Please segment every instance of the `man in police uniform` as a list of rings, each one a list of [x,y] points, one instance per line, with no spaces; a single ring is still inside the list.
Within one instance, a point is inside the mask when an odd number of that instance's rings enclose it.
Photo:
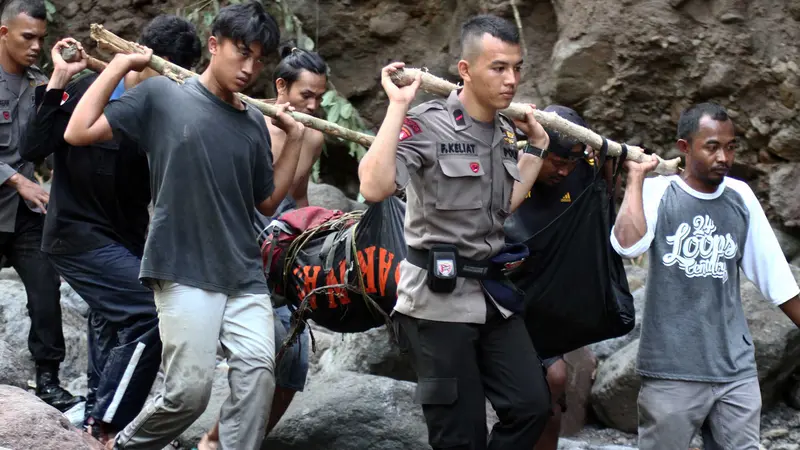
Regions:
[[[60,304],[60,279],[40,249],[45,209],[49,198],[48,193],[33,181],[35,164],[22,160],[19,153],[20,139],[24,137],[27,124],[35,114],[35,87],[47,83],[47,77],[33,64],[39,56],[46,31],[46,12],[43,0],[11,0],[5,7],[0,18],[0,184],[0,254],[5,256],[18,273],[26,289],[31,326],[28,339],[29,349],[36,363],[36,393],[43,400],[63,412],[81,402],[83,398],[73,396],[59,385],[58,371],[65,354]]]
[[[497,112],[509,106],[519,83],[522,56],[517,29],[509,22],[494,16],[477,16],[464,24],[461,37],[462,60],[457,64],[465,86],[446,99],[427,102],[406,113],[420,83],[419,79],[409,86],[399,89],[388,77],[404,64],[395,62],[382,70],[382,84],[390,100],[385,120],[359,168],[361,194],[371,203],[383,200],[408,185],[405,236],[410,251],[402,266],[394,317],[400,336],[408,342],[418,377],[416,400],[421,403],[428,427],[430,445],[435,449],[486,449],[485,397],[490,400],[500,419],[489,438],[488,449],[532,449],[550,416],[550,401],[542,367],[519,315],[522,300],[513,289],[507,289],[504,270],[520,259],[504,246],[503,222],[523,200],[536,178],[549,137],[529,111],[524,122],[516,122],[533,145],[518,153],[513,123]]]

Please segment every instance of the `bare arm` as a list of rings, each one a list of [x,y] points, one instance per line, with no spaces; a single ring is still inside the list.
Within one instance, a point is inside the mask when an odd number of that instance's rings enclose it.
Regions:
[[[787,301],[780,305],[781,310],[794,322],[796,326],[800,327],[800,296],[795,296],[795,297]]]
[[[324,137],[321,133],[315,130],[306,130],[303,148],[298,166],[298,170],[290,194],[294,200],[298,208],[309,206],[308,193],[308,184],[311,177],[314,164],[318,161],[321,155]]]
[[[360,191],[366,201],[371,202],[379,202],[393,195],[396,189],[396,161],[397,147],[402,124],[408,109],[408,104],[391,102],[383,122],[371,146],[360,162],[358,172],[360,183]]]
[[[521,153],[518,166],[523,182],[515,182],[512,190],[512,194],[510,210],[513,213],[523,202],[533,186],[543,163],[543,159],[530,154]]]
[[[614,235],[622,248],[629,248],[641,240],[647,232],[647,223],[644,210],[643,199],[643,185],[646,174],[654,169],[658,163],[657,158],[650,157],[649,161],[642,163],[638,163],[626,160],[625,165],[628,171],[627,182],[622,204],[614,226]]]
[[[114,90],[126,73],[132,70],[142,70],[148,63],[152,54],[152,50],[147,50],[144,54],[117,55],[89,88],[78,103],[75,109],[65,132],[64,139],[73,146],[86,146],[98,142],[106,141],[113,138],[113,131],[103,112]]]
[[[278,113],[274,124],[287,134],[279,156],[273,164],[274,189],[270,196],[258,205],[258,211],[268,217],[273,215],[287,194],[293,182],[302,146],[305,129],[303,125],[293,119],[285,112],[289,104],[278,105]]]
[[[369,202],[379,202],[393,195],[396,189],[396,168],[397,149],[401,128],[410,104],[413,100],[421,80],[420,76],[410,85],[399,89],[390,79],[390,74],[403,67],[404,63],[394,63],[383,68],[381,74],[382,85],[390,101],[385,118],[371,146],[359,164],[358,173],[360,181],[360,191],[365,200]]]

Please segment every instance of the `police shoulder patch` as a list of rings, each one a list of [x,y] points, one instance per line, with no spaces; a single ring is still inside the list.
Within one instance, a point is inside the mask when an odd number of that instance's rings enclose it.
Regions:
[[[417,121],[409,117],[406,117],[403,122],[400,133],[399,140],[402,141],[410,138],[413,136],[422,132],[422,129]]]

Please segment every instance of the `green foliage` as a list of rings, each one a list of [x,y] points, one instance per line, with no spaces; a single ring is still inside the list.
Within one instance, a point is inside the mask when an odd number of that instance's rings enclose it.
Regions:
[[[329,90],[324,94],[321,104],[326,113],[326,120],[346,128],[358,131],[370,133],[366,129],[366,125],[358,112],[346,98],[340,95],[332,85],[329,85]],[[345,141],[341,138],[337,138],[340,142],[345,143],[348,147],[350,155],[359,161],[368,150],[358,143]]]
[[[325,111],[327,120],[349,129],[369,133],[366,129],[365,123],[354,106],[344,97],[340,95],[329,80],[328,90],[324,95],[321,105]],[[265,7],[282,26],[282,38],[292,37],[296,42],[297,47],[311,52],[316,48],[314,40],[303,31],[303,23],[291,10],[286,0],[277,0],[266,3],[262,0]],[[195,25],[200,36],[206,36],[210,35],[212,23],[220,8],[230,4],[238,4],[243,0],[230,0],[226,1],[212,0],[201,0],[193,4],[178,9],[176,14],[184,17]],[[347,147],[350,155],[360,161],[367,149],[356,143],[346,141],[339,138],[333,138]],[[313,165],[312,180],[318,182],[321,168],[320,159]],[[203,59],[199,65],[204,67],[207,63],[206,41],[203,40]],[[322,150],[327,154],[327,147]]]
[[[45,0],[46,16],[46,20],[51,23],[55,22],[56,8],[54,4],[49,0]]]

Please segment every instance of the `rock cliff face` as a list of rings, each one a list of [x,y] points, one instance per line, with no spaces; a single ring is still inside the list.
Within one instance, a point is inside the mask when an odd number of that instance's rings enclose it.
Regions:
[[[800,168],[800,68],[797,63],[800,46],[800,0],[532,0],[518,3],[528,55],[524,81],[516,100],[546,105],[555,102],[572,106],[585,115],[594,129],[613,138],[651,147],[664,156],[675,156],[674,139],[679,112],[692,103],[710,100],[724,104],[730,111],[743,138],[733,175],[748,180],[758,193],[775,224],[796,235],[800,234],[800,196],[795,195],[799,178],[792,175]],[[379,69],[390,60],[401,60],[457,82],[453,71],[458,58],[459,23],[478,12],[491,12],[513,20],[510,0],[286,0],[331,66],[333,82],[359,109],[371,128],[380,125],[386,101],[379,84]],[[151,16],[193,3],[186,0],[129,0],[124,5],[110,0],[53,0],[57,10],[54,35],[72,34],[88,43],[88,25],[93,22],[104,23],[110,30],[132,39]],[[270,95],[266,80],[255,87],[259,94]],[[337,180],[352,195],[353,183]],[[353,162],[340,164],[352,177]]]

